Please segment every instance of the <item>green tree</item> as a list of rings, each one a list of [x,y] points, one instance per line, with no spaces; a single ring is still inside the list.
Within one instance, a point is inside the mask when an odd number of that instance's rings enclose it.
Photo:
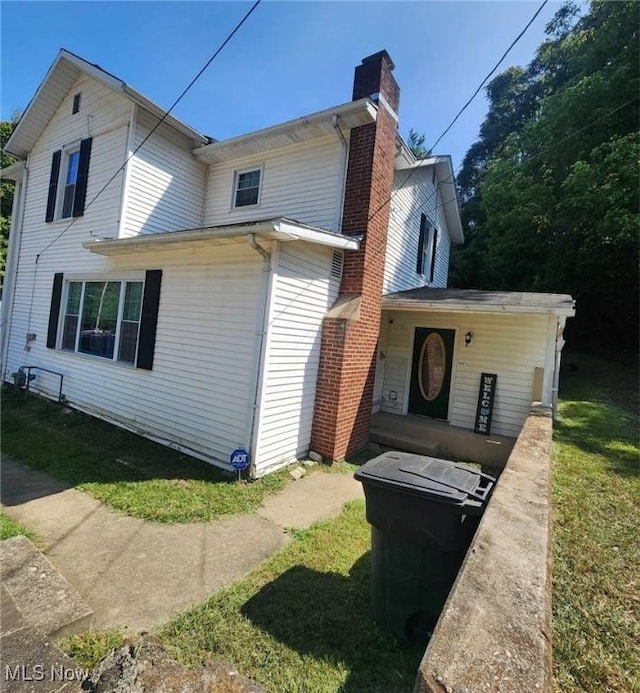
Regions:
[[[2,180],[0,183],[0,289],[4,284],[4,278],[6,257],[10,227],[14,192],[14,181]],[[10,121],[0,121],[0,168],[4,168],[15,162],[15,158],[4,151],[4,147],[20,117],[21,113],[16,111],[13,115]]]
[[[430,156],[430,151],[425,146],[425,135],[411,129],[410,130],[407,143],[414,156],[419,159],[423,159]]]
[[[548,36],[527,68],[511,68],[494,79],[488,87],[489,109],[477,142],[468,150],[458,179],[467,243],[452,254],[452,284],[463,287],[572,293],[577,302],[577,318],[569,323],[569,331],[581,338],[635,345],[638,333],[638,231],[640,227],[638,187],[639,4],[632,2],[596,2],[581,17],[573,5],[564,5],[547,28]]]

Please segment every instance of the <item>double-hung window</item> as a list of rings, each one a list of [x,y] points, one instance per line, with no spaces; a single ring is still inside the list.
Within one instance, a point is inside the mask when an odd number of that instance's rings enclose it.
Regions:
[[[72,216],[78,175],[80,152],[79,148],[72,151],[66,152],[65,160],[63,169],[64,183],[62,191],[61,210],[60,218],[68,218]]]
[[[92,138],[87,138],[74,145],[67,146],[63,149],[54,151],[52,156],[50,177],[45,220],[50,222],[84,215],[92,142]]]
[[[249,170],[235,172],[233,204],[234,208],[257,205],[259,201],[262,172],[261,167]]]
[[[127,363],[135,363],[137,349],[142,307],[143,281],[68,281],[66,299],[62,323],[61,349]]]

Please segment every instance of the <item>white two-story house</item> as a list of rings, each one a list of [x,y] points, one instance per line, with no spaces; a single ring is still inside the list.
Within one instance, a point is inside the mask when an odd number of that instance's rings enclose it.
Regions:
[[[178,120],[115,76],[64,50],[57,57],[7,143],[6,150],[20,160],[2,172],[17,182],[3,301],[2,379],[24,385],[23,373],[35,375],[29,389],[56,399],[61,392],[67,404],[225,468],[237,448],[249,451],[252,476],[257,477],[315,451],[326,460],[337,460],[364,446],[370,438],[372,415],[430,417],[458,429],[474,430],[481,373],[496,373],[491,414],[493,435],[515,437],[534,398],[552,404],[564,321],[573,312],[570,297],[447,291],[449,246],[463,241],[450,157],[439,156],[417,161],[397,134],[399,91],[392,74],[393,64],[385,51],[366,58],[356,69],[352,101],[229,140],[215,141]]]

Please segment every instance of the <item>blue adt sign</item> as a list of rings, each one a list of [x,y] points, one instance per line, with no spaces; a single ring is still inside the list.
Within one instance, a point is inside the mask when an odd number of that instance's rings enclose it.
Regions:
[[[246,469],[249,465],[249,453],[245,450],[240,448],[233,451],[230,456],[230,463],[233,467],[235,469],[239,471]]]

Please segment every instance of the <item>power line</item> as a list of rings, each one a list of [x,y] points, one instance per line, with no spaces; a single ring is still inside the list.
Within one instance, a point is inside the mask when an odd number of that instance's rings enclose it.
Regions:
[[[126,159],[124,162],[85,207],[86,211],[96,200],[116,178],[134,156],[157,130],[187,93],[226,46],[258,6],[262,0],[257,0],[255,2],[208,60],[173,103],[164,113],[155,125],[141,142]],[[71,227],[79,217],[74,217],[70,223],[41,251],[36,256],[36,264],[38,263],[40,256],[58,241]]]
[[[458,112],[453,119],[429,149],[430,153],[449,131],[461,115],[467,108],[478,94],[486,83],[492,76],[509,53],[523,36],[538,16],[548,2],[548,0],[543,0],[543,2],[522,30],[509,46],[491,70],[485,77],[471,96]],[[406,185],[413,175],[418,167],[412,169],[401,184],[371,215],[366,222],[368,223],[390,202],[400,189]],[[423,157],[418,161],[423,161],[428,157]]]
[[[640,97],[637,96],[621,104],[550,145],[523,160],[516,163],[505,171],[498,178],[498,180],[503,180],[509,175],[515,172],[519,167],[537,159],[567,141],[575,137],[591,127],[630,105],[640,99]],[[449,184],[455,183],[455,175],[453,173],[445,179],[440,181],[424,202],[415,209],[411,209],[408,214],[409,218],[413,217],[417,219],[419,214],[423,211],[434,197],[436,198],[436,210],[437,208],[437,196],[442,186]],[[442,207],[457,200],[457,194],[453,197],[443,202]],[[369,258],[365,266],[373,260],[374,256]],[[381,253],[380,249],[376,252]],[[499,159],[498,162],[503,161]]]

